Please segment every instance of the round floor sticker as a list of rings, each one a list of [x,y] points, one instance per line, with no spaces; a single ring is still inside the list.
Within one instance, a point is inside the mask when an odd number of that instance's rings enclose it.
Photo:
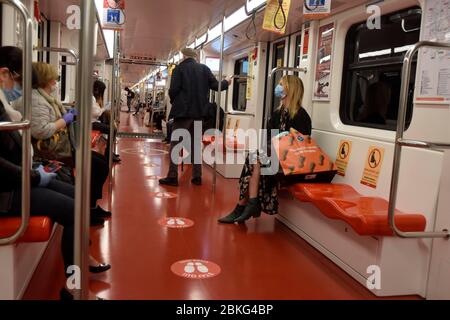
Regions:
[[[176,196],[178,195],[170,192],[153,192],[152,194],[151,192],[151,196],[162,199],[170,199],[178,197]]]
[[[160,156],[168,154],[169,152],[165,150],[160,149],[146,148],[129,148],[127,149],[122,149],[121,152],[124,153],[133,155],[137,155],[156,156]]]
[[[146,179],[149,180],[158,180],[162,178],[162,176],[152,175],[151,176],[147,176]]]
[[[212,262],[201,260],[185,260],[174,263],[171,267],[171,271],[178,276],[190,279],[205,279],[214,277],[220,274],[221,268],[216,264]]]
[[[148,163],[144,164],[144,167],[151,168],[155,168],[160,167],[158,164],[154,163]]]
[[[162,226],[170,228],[179,229],[192,227],[195,224],[192,220],[184,218],[168,217],[167,218],[163,218],[158,221],[158,223]]]

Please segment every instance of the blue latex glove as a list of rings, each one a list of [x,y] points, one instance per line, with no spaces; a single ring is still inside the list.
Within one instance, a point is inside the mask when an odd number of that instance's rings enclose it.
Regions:
[[[56,173],[50,173],[46,172],[43,166],[41,164],[37,169],[40,175],[40,180],[39,187],[47,187],[52,180],[56,177]]]
[[[71,124],[74,120],[75,115],[73,113],[69,112],[68,111],[65,115],[64,113],[63,119],[66,123],[67,126]]]

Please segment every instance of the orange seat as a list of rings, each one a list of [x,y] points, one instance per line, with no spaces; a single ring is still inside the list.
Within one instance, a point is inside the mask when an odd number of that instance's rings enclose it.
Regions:
[[[365,197],[361,195],[351,186],[344,184],[296,184],[287,189],[300,201],[313,203],[324,215],[331,219],[342,220],[348,224],[360,235],[368,235],[391,236],[393,235],[388,222],[388,202],[384,199],[373,197]],[[395,219],[397,227],[402,231],[406,232],[421,231],[425,231],[426,221],[424,216],[420,214],[406,214],[397,210]]]
[[[313,202],[322,200],[324,198],[348,198],[352,197],[359,196],[359,193],[352,187],[348,185],[344,184],[339,184],[317,183],[318,184],[310,183],[295,184],[289,187],[289,191],[293,194],[300,200],[306,202]]]
[[[392,236],[393,234],[388,221],[388,201],[381,198],[371,197],[360,197],[352,200],[348,200],[329,198],[327,200],[336,210],[340,219],[346,222],[360,235],[369,235]],[[398,229],[404,232],[408,232],[425,231],[426,221],[424,216],[420,214],[406,214],[396,209],[395,216],[395,222]]]
[[[30,217],[29,224],[24,234],[17,242],[47,242],[50,238],[53,226],[53,222],[47,217]],[[21,222],[21,217],[2,217],[0,220],[0,237],[5,238],[13,235],[17,231],[20,226]]]

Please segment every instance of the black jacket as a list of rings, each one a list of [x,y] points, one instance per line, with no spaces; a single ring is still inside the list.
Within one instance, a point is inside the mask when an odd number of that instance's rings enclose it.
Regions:
[[[17,131],[0,131],[0,212],[9,210],[9,203],[8,202],[12,200],[14,190],[19,190],[21,186],[22,168],[21,170],[22,156],[22,138]],[[0,100],[0,122],[7,122],[11,121],[3,105]],[[40,176],[38,172],[33,170],[31,173],[31,185],[36,186],[40,183]]]
[[[301,108],[297,113],[293,119],[290,118],[286,126],[287,131],[292,128],[304,135],[310,136],[312,131],[312,122],[310,117],[304,108]],[[269,129],[280,129],[281,110],[277,109],[272,115],[269,121]],[[270,136],[270,131],[269,134]]]
[[[286,125],[286,130],[288,131],[292,128],[296,130],[302,134],[308,136],[310,136],[312,132],[312,123],[311,119],[309,115],[303,107],[297,113],[294,118],[289,118],[288,122]],[[278,109],[273,112],[268,124],[267,143],[265,147],[268,149],[266,151],[269,156],[271,155],[271,148],[268,148],[266,146],[271,146],[272,141],[271,130],[280,130],[281,110],[282,109]]]
[[[219,83],[207,66],[196,62],[193,58],[188,58],[179,64],[173,71],[169,93],[172,107],[169,118],[186,118],[200,120],[208,117],[208,107],[207,109],[209,89],[217,91]],[[228,89],[228,82],[224,80],[222,83],[222,90]]]

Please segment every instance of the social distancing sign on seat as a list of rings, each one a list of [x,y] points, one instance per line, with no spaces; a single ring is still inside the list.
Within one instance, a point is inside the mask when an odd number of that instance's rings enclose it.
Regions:
[[[372,188],[377,188],[377,186],[382,166],[384,157],[384,152],[385,152],[384,148],[375,146],[371,146],[368,151],[367,157],[365,162],[365,166],[362,179],[361,184],[368,186]]]

